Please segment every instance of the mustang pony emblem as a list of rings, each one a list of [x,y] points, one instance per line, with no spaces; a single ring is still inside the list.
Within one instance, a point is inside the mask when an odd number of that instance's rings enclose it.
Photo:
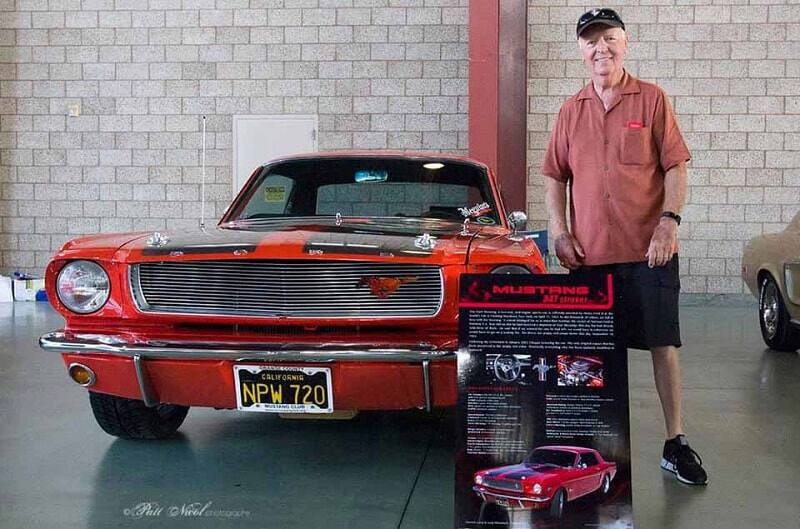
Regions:
[[[408,283],[418,280],[417,276],[391,277],[367,276],[361,278],[358,284],[359,287],[368,286],[371,292],[377,297],[381,299],[387,298],[398,290],[402,284]]]

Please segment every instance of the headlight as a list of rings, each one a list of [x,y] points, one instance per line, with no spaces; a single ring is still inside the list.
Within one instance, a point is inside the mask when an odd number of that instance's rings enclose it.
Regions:
[[[507,264],[505,265],[501,265],[491,270],[491,274],[530,274],[530,270],[524,266],[511,264]]]
[[[531,491],[535,494],[541,494],[542,490],[542,489],[541,485],[537,483],[536,485],[535,483]]]
[[[98,264],[90,261],[79,260],[68,263],[59,273],[56,284],[56,289],[59,299],[69,310],[81,314],[89,314],[97,311],[105,304],[109,297],[110,287],[108,275]]]
[[[481,475],[477,475],[476,477],[475,475],[475,480],[474,480],[477,485],[482,485],[484,480],[483,476]]]

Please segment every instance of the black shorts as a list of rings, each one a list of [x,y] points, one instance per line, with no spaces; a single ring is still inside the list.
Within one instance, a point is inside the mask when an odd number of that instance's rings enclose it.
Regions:
[[[661,346],[681,346],[679,319],[679,295],[680,287],[678,254],[676,254],[665,266],[649,268],[647,262],[626,263],[595,266],[585,266],[571,273],[578,274],[585,271],[613,273],[617,281],[616,303],[620,306],[626,329],[626,347],[637,349],[648,349]]]

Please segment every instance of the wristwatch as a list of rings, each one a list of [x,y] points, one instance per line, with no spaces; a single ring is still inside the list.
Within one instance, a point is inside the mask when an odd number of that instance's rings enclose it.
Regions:
[[[664,217],[672,219],[678,224],[676,225],[680,225],[682,220],[681,216],[671,211],[664,211],[661,215],[661,217]]]

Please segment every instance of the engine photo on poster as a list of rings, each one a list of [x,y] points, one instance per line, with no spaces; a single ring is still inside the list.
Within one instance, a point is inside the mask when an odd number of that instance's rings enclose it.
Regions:
[[[609,275],[497,275],[463,275],[461,285],[458,374],[459,389],[456,473],[456,529],[505,528],[633,528],[632,513],[627,352],[620,339],[623,322],[615,311],[613,278]]]

